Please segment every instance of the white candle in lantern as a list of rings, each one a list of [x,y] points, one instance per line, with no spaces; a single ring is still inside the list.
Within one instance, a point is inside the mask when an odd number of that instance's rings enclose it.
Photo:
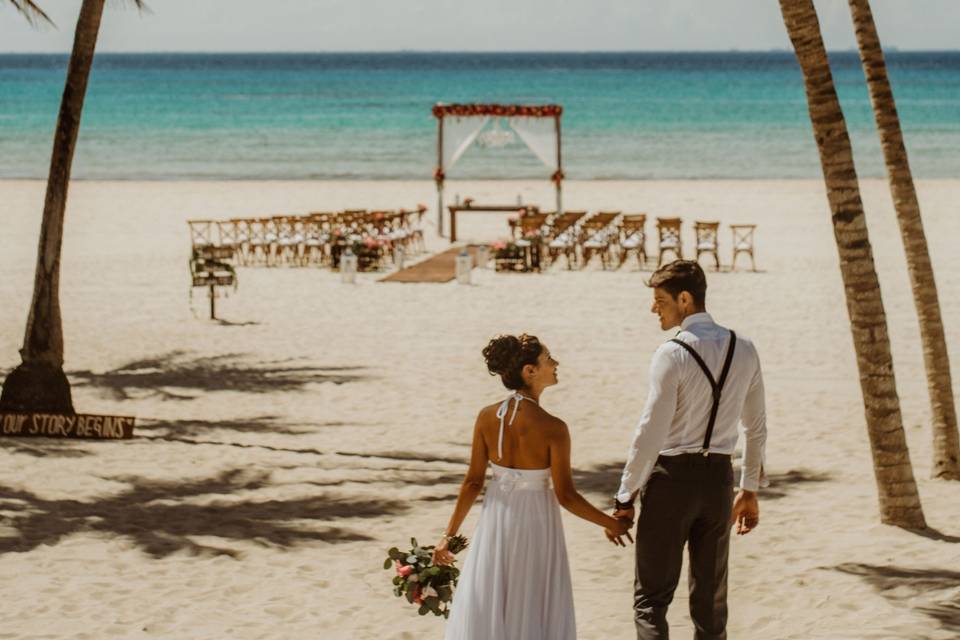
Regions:
[[[351,284],[355,283],[357,268],[357,258],[350,248],[347,248],[341,257],[340,262],[341,278],[343,283]]]
[[[459,284],[465,284],[469,285],[471,281],[472,259],[465,247],[456,257],[456,279]]]

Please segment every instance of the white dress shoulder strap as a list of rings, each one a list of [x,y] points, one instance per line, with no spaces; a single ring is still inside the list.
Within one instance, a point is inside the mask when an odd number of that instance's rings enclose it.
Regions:
[[[496,415],[500,422],[498,438],[498,461],[503,459],[503,450],[502,450],[505,419],[511,400],[515,400],[514,408],[511,416],[508,425],[512,425],[517,413],[521,401],[528,398],[518,393],[513,394],[502,402],[497,411]]]

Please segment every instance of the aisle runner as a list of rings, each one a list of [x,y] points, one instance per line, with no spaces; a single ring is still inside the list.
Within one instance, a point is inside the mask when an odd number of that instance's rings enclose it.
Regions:
[[[444,283],[453,280],[456,274],[456,257],[463,248],[454,247],[409,267],[392,274],[380,280],[382,282],[399,282],[412,283],[423,282]],[[468,247],[472,259],[476,260],[476,247]]]

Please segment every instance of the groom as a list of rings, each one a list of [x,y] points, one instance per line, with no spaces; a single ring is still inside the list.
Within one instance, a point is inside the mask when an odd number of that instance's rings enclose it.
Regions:
[[[757,491],[762,481],[766,427],[763,386],[758,354],[750,341],[715,323],[705,309],[706,277],[698,262],[680,260],[658,269],[647,284],[653,291],[652,312],[658,314],[663,331],[679,327],[676,337],[660,346],[652,358],[648,398],[636,430],[615,502],[614,516],[632,518],[639,508],[636,537],[635,620],[638,640],[668,639],[666,614],[680,577],[684,545],[689,551],[689,606],[697,640],[725,640],[727,615],[727,568],[731,524],[736,523],[738,535],[750,532],[759,522]],[[731,456],[737,443],[739,421],[743,422],[745,439],[740,488],[735,497]]]

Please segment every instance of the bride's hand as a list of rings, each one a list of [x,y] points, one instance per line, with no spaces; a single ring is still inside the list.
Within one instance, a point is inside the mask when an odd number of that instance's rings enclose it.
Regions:
[[[433,552],[433,563],[437,565],[448,565],[452,564],[454,560],[454,556],[448,549],[448,540],[445,536],[436,545]]]
[[[632,521],[624,517],[614,519],[610,526],[604,529],[607,539],[613,544],[624,547],[626,546],[621,537],[625,535],[632,544],[633,539],[630,533],[630,529],[632,525]]]

